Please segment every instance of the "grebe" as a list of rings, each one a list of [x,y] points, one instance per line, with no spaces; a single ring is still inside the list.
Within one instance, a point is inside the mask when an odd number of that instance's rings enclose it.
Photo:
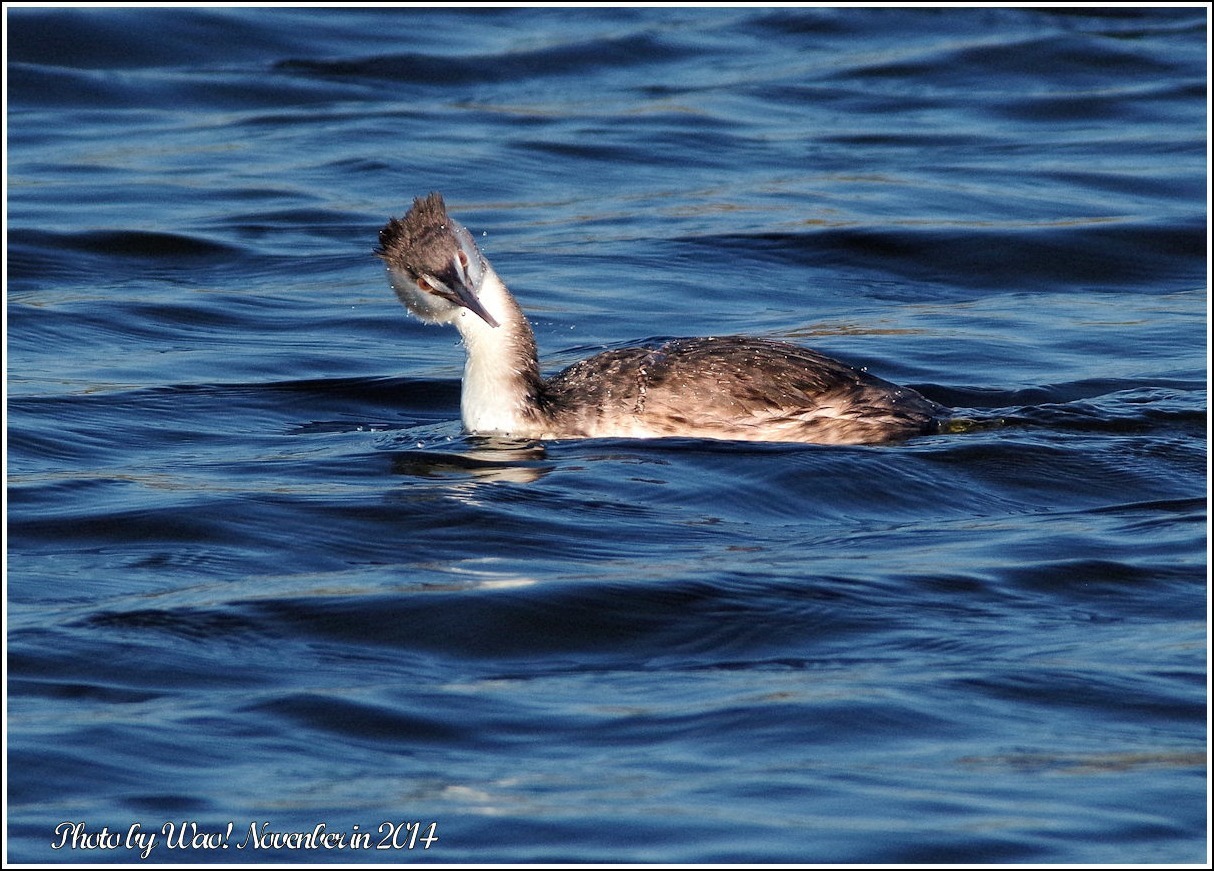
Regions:
[[[692,437],[733,440],[849,444],[890,442],[935,430],[949,410],[910,389],[897,386],[815,352],[787,342],[745,337],[680,338],[653,345],[605,351],[545,379],[540,374],[535,336],[523,312],[465,228],[450,218],[440,193],[416,199],[404,219],[392,218],[380,232],[376,253],[385,262],[391,285],[405,306],[424,322],[456,325],[467,349],[461,396],[461,420],[467,432],[527,439]]]

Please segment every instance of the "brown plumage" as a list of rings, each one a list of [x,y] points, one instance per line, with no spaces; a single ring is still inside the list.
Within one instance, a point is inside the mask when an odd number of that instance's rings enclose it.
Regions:
[[[813,351],[791,343],[737,336],[677,339],[649,348],[630,348],[606,352],[576,364],[545,381],[540,395],[541,405],[587,435],[613,427],[612,421],[631,417],[658,436],[694,435],[701,437],[763,441],[802,441],[826,443],[869,443],[899,440],[926,432],[945,409],[907,388],[902,388]]]
[[[449,268],[459,249],[449,228],[449,220],[441,194],[433,193],[425,198],[418,198],[404,220],[392,218],[379,234],[379,246],[376,251],[379,256],[393,259],[412,271],[416,279],[425,273],[438,274]]]
[[[540,376],[533,333],[520,308],[466,230],[448,216],[440,194],[417,199],[404,219],[393,219],[382,229],[377,253],[386,263],[393,287],[406,306],[426,322],[456,324],[464,338],[467,351],[461,406],[464,427],[473,432],[505,434],[522,438],[677,437],[846,444],[892,442],[934,430],[949,410],[917,393],[792,343],[736,336],[681,339],[603,352],[545,379]]]

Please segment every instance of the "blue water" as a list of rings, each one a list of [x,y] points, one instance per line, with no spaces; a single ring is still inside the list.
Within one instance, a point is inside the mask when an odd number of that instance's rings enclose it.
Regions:
[[[1207,9],[118,9],[8,8],[7,452],[8,860],[19,862],[192,862],[590,862],[1123,863],[1207,861]],[[530,313],[549,369],[636,338],[744,332],[805,343],[957,408],[980,427],[884,447],[759,446],[694,440],[503,443],[460,433],[458,336],[410,319],[371,252],[383,222],[438,189]]]

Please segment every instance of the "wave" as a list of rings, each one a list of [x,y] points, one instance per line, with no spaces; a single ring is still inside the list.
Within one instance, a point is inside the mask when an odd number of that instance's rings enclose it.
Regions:
[[[711,235],[676,239],[680,244],[712,251],[717,257],[723,252],[801,266],[824,267],[854,273],[880,273],[958,288],[999,289],[1014,288],[1022,292],[1126,288],[1138,292],[1149,286],[1168,292],[1204,286],[1207,228],[1203,217],[1183,221],[1075,220],[1058,224],[1013,226],[997,228],[971,224],[963,227],[827,226],[801,232]]]

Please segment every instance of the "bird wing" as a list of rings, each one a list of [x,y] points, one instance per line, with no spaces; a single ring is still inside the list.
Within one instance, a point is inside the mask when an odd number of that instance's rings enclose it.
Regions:
[[[697,435],[704,437],[849,443],[886,441],[920,433],[943,408],[915,393],[797,344],[742,337],[673,339],[654,346],[607,351],[573,366],[549,380],[545,398],[591,435]]]

